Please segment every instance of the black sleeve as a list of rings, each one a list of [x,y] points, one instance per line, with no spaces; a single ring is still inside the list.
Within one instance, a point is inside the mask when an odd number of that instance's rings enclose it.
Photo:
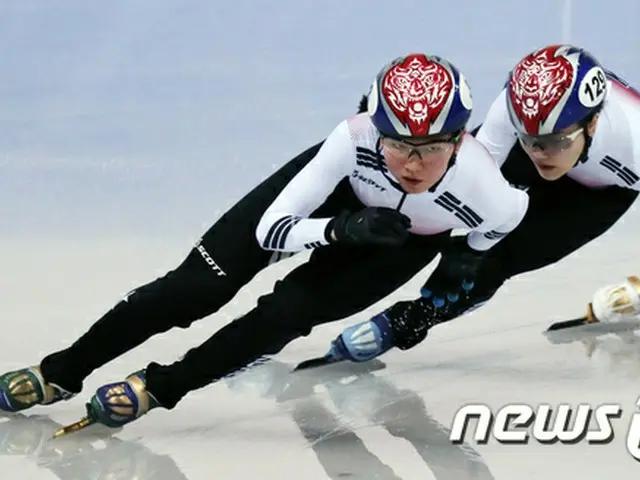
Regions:
[[[599,236],[611,228],[630,207],[639,195],[637,191],[614,186],[598,189],[589,188],[565,177],[556,181],[539,184],[529,189],[530,202],[528,211],[520,225],[497,245],[494,254],[499,259],[502,269],[507,277],[544,267],[565,257]]]

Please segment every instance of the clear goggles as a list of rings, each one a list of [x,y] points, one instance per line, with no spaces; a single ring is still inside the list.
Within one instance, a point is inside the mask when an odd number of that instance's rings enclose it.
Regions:
[[[525,134],[518,134],[519,141],[523,147],[530,150],[541,151],[552,154],[561,152],[571,147],[576,138],[583,132],[584,128],[580,128],[572,133],[556,133],[545,135],[533,136]]]
[[[460,133],[452,138],[437,140],[429,140],[419,143],[407,142],[402,139],[395,138],[386,136],[382,136],[382,141],[384,146],[390,149],[396,154],[408,157],[415,151],[421,157],[437,156],[450,153],[451,150],[460,138]]]

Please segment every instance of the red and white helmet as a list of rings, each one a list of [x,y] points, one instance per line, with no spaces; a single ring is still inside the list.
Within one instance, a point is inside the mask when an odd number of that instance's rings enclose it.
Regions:
[[[520,134],[531,136],[547,135],[558,132],[573,124],[580,123],[601,108],[608,92],[608,84],[604,70],[596,59],[586,50],[570,45],[551,45],[531,52],[520,61],[510,73],[507,82],[507,106],[511,121]]]
[[[464,129],[471,115],[473,102],[470,89],[463,75],[448,61],[438,56],[416,53],[397,58],[382,68],[373,81],[368,97],[368,112],[373,123],[384,136],[399,138],[421,137],[446,133],[458,133]]]

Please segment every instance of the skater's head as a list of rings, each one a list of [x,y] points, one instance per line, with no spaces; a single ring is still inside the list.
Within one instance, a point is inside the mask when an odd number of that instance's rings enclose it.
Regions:
[[[419,53],[397,58],[382,68],[373,81],[368,96],[367,110],[372,122],[380,133],[380,144],[383,156],[389,170],[407,193],[420,193],[426,191],[443,177],[460,147],[464,132],[472,111],[472,95],[464,76],[450,63],[441,57]]]
[[[547,180],[555,180],[563,176],[579,162],[585,160],[595,131],[599,114],[603,107],[609,88],[606,73],[594,56],[585,50],[571,45],[551,45],[534,51],[526,55],[509,74],[506,86],[506,99],[510,120],[516,129],[521,146],[531,159],[542,177]]]

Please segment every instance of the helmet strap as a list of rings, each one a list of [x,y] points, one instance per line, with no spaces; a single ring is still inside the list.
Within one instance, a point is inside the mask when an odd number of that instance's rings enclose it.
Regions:
[[[589,150],[591,146],[593,140],[592,136],[588,132],[588,124],[593,120],[594,115],[592,114],[579,123],[583,129],[582,133],[585,141],[583,148],[578,158],[572,168],[580,164],[585,163],[588,159]]]
[[[574,167],[581,163],[585,163],[588,159],[589,150],[592,144],[593,138],[588,132],[588,127],[595,117],[598,114],[602,111],[604,104],[601,104],[595,109],[585,118],[579,123],[582,128],[583,126],[583,136],[585,140],[584,146],[581,153],[578,158],[574,166]]]
[[[452,167],[456,164],[457,158],[457,152],[454,150],[449,160],[447,168],[439,180],[427,190],[431,193],[433,193],[444,179],[449,172]],[[455,134],[452,140],[455,146],[460,142],[466,131],[464,128]]]

